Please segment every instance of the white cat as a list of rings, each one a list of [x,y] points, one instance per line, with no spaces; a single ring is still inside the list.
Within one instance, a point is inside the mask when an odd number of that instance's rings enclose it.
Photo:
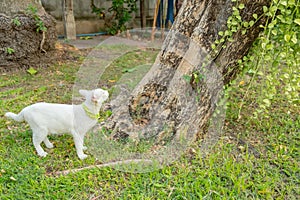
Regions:
[[[53,104],[49,103],[37,103],[24,108],[18,115],[10,112],[6,113],[5,116],[20,122],[25,120],[31,127],[33,134],[33,144],[39,156],[44,157],[48,154],[43,149],[40,144],[44,142],[47,148],[53,148],[53,144],[48,140],[47,135],[51,133],[54,134],[71,133],[73,137],[78,157],[83,160],[88,156],[82,151],[86,149],[83,145],[85,135],[97,122],[99,111],[104,101],[108,99],[109,94],[106,90],[98,89],[89,91],[87,90],[81,90],[78,92],[86,98],[85,102],[80,105]]]

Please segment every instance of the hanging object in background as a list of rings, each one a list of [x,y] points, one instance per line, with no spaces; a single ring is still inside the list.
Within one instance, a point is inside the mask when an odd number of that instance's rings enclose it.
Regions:
[[[159,10],[160,0],[157,0],[155,6],[154,15],[152,29],[151,39],[153,42],[154,38],[156,27],[157,18]]]
[[[174,19],[178,12],[182,4],[182,0],[160,0],[162,1],[157,2],[156,7],[158,7],[158,11],[155,13],[154,18],[156,18],[156,21],[155,26],[161,28],[170,28],[172,25],[174,21]],[[176,7],[176,11],[175,9]]]
[[[163,15],[164,7],[164,0],[161,0],[158,5],[158,9],[157,16],[156,15],[157,20],[155,21],[157,21],[155,25],[157,28],[164,28],[164,22],[163,24],[164,18],[164,13]]]
[[[165,27],[170,28],[172,25],[174,21],[174,0],[168,0],[167,7],[167,12],[165,24]]]
[[[152,30],[152,34],[151,38],[153,41],[154,37],[154,33],[156,28],[160,28],[162,29],[167,28],[171,28],[171,27],[174,22],[174,20],[177,15],[182,4],[182,1],[184,0],[157,0],[155,6],[154,17]]]

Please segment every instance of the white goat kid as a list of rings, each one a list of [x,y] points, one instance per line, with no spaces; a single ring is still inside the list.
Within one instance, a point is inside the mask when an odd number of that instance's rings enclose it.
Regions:
[[[20,122],[25,120],[31,127],[33,134],[33,144],[39,156],[44,157],[48,154],[43,149],[40,144],[44,142],[47,148],[53,148],[53,144],[48,140],[47,135],[50,134],[56,134],[71,133],[73,137],[78,157],[83,160],[88,156],[82,151],[86,148],[83,146],[85,134],[97,123],[99,112],[103,102],[109,98],[109,94],[106,90],[98,89],[89,91],[87,90],[80,90],[79,93],[86,98],[85,102],[80,105],[53,104],[49,103],[37,103],[24,108],[18,115],[10,112],[6,113],[5,116]]]

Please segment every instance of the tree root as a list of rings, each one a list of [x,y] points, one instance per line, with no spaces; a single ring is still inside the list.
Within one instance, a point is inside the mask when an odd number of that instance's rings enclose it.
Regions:
[[[43,44],[44,46],[46,36],[45,35],[45,31],[42,31],[42,40],[40,44],[40,49],[42,52],[47,53],[46,50],[43,49]]]

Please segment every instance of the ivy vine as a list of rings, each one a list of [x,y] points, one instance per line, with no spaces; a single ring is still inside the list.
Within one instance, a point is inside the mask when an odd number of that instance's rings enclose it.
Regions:
[[[249,22],[243,21],[239,14],[239,10],[243,9],[244,5],[237,0],[231,0],[237,4],[233,9],[233,13],[227,22],[228,31],[218,33],[222,37],[211,46],[217,52],[220,47],[226,40],[230,41],[233,34],[240,30],[242,34],[246,33],[247,29],[254,25],[261,17],[267,17],[266,23],[262,25],[263,31],[256,40],[255,44],[247,56],[238,62],[241,67],[247,75],[251,77],[248,86],[247,91],[244,95],[244,99],[248,94],[249,90],[254,89],[259,93],[255,103],[257,105],[253,117],[257,118],[261,116],[268,117],[271,106],[279,100],[285,101],[291,105],[299,105],[300,101],[300,74],[299,70],[300,60],[300,4],[299,0],[272,0],[270,7],[263,6],[263,16],[259,16],[253,13],[253,20]],[[254,88],[253,81],[258,79],[261,81],[260,88]],[[240,112],[245,103],[243,99],[240,108]]]

